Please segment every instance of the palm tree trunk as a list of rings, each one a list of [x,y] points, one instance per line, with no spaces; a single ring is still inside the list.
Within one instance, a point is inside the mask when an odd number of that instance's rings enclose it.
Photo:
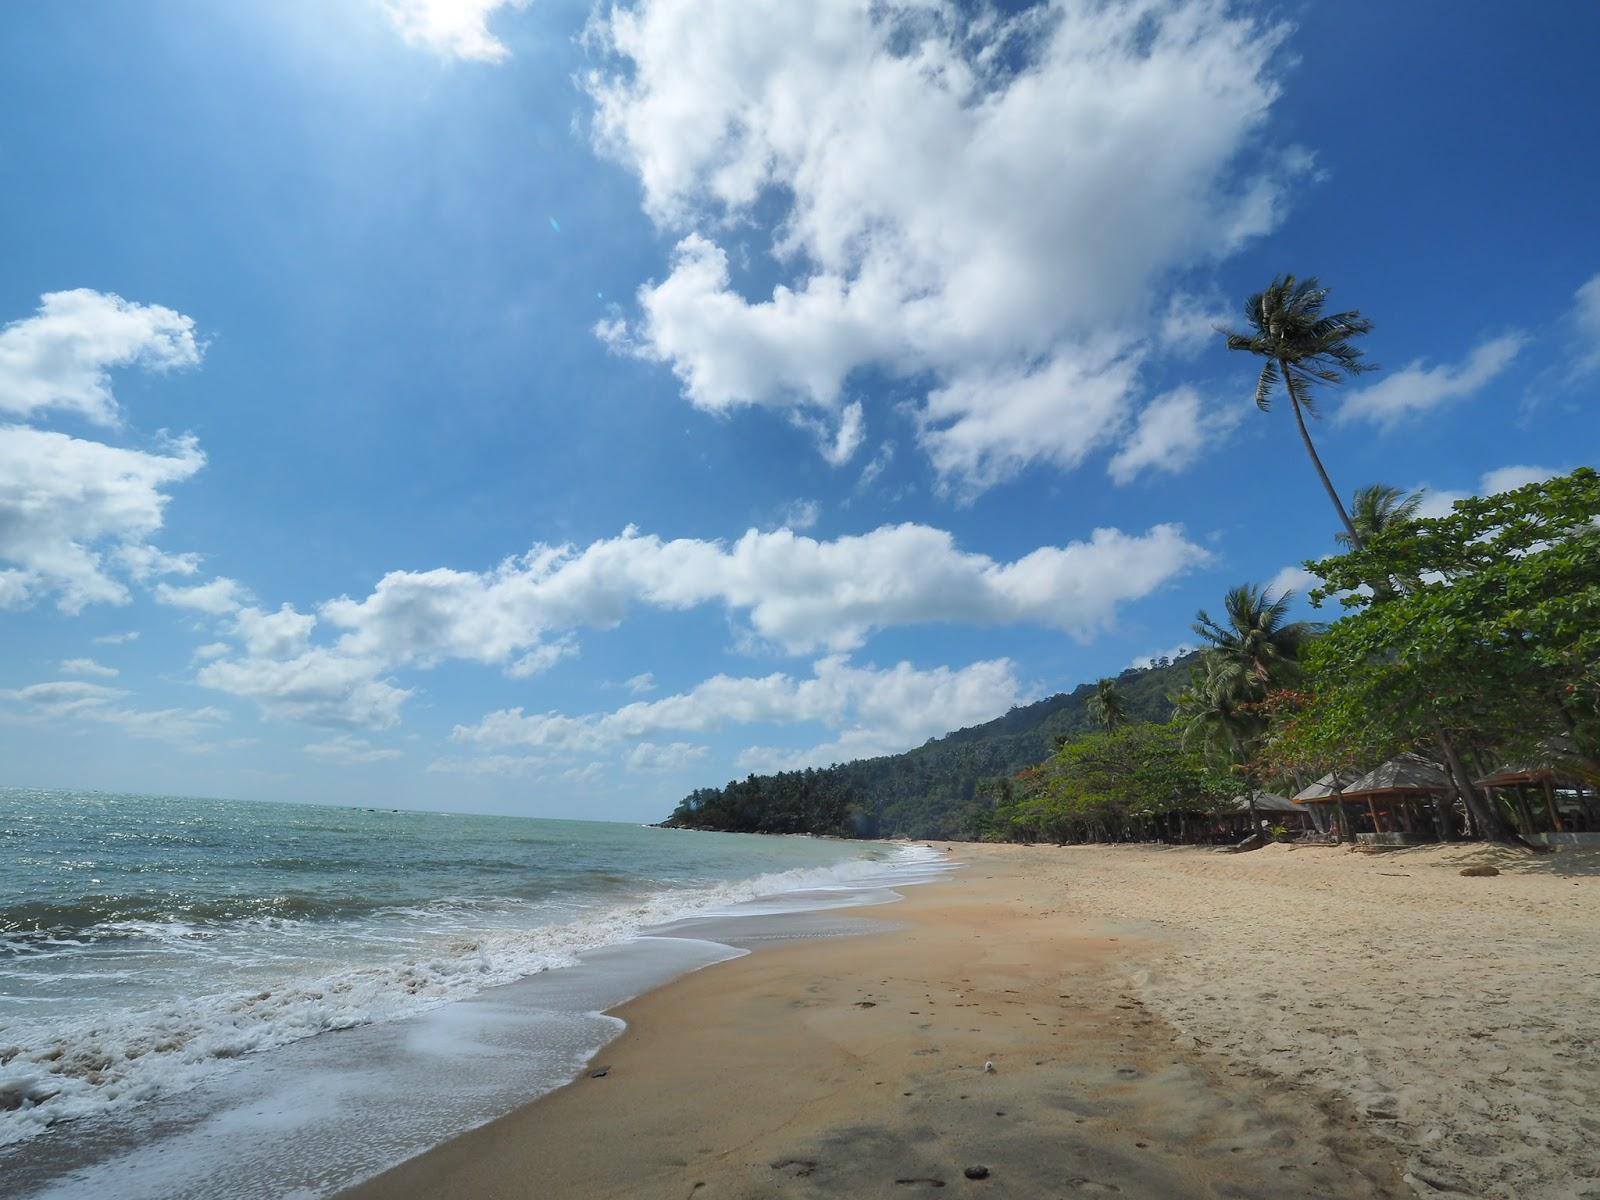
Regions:
[[[1317,453],[1308,429],[1300,403],[1286,383],[1284,390],[1289,396],[1302,440],[1325,489],[1356,549],[1361,549],[1364,543],[1331,481]],[[1280,367],[1287,382],[1289,367],[1288,362],[1281,362]]]

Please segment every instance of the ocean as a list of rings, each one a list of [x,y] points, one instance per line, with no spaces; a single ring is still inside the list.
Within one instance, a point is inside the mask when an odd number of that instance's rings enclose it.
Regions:
[[[890,888],[931,878],[947,865],[926,847],[664,830],[617,824],[118,794],[0,789],[0,1170],[8,1196],[314,1197],[347,1185],[568,1081],[620,1030],[602,1011],[678,974],[739,954],[761,940],[838,932],[832,909],[894,898]]]

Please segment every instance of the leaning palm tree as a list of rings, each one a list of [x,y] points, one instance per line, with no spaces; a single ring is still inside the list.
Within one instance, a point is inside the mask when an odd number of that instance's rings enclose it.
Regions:
[[[1094,692],[1087,704],[1088,715],[1106,730],[1110,732],[1127,721],[1125,703],[1117,689],[1115,679],[1103,678],[1096,683]]]
[[[1286,591],[1274,599],[1269,592],[1253,584],[1243,584],[1230,589],[1225,598],[1225,610],[1222,620],[1213,619],[1203,608],[1192,627],[1216,656],[1236,664],[1246,683],[1262,699],[1271,688],[1285,686],[1298,677],[1300,651],[1317,629],[1313,623],[1285,621],[1293,593]]]
[[[1254,398],[1261,410],[1269,411],[1273,393],[1281,383],[1290,400],[1304,445],[1349,537],[1357,548],[1364,542],[1335,489],[1317,453],[1306,423],[1306,414],[1316,415],[1312,394],[1313,381],[1334,384],[1344,378],[1377,368],[1362,361],[1363,353],[1350,339],[1369,333],[1373,324],[1356,310],[1323,316],[1328,291],[1313,276],[1299,281],[1292,274],[1275,278],[1266,290],[1251,296],[1244,309],[1251,333],[1223,330],[1230,350],[1248,351],[1265,359]]]

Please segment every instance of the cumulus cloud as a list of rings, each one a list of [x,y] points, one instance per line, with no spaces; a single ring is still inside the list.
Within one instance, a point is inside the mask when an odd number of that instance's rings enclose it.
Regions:
[[[248,595],[248,591],[234,579],[219,577],[204,584],[189,586],[159,584],[154,590],[155,599],[162,604],[190,609],[216,616],[229,614],[238,610]]]
[[[489,30],[489,20],[497,11],[506,8],[524,9],[530,0],[385,0],[384,7],[396,28],[408,44],[427,50],[443,58],[498,64],[510,56],[509,48]]]
[[[1534,483],[1539,483],[1566,473],[1566,469],[1518,464],[1502,467],[1486,472],[1480,482],[1480,494],[1486,496],[1512,490]]]
[[[1268,583],[1267,591],[1276,597],[1291,592],[1303,598],[1312,589],[1321,585],[1323,581],[1299,564],[1285,566],[1279,570]]]
[[[810,679],[777,672],[763,677],[712,676],[689,691],[651,701],[635,702],[610,712],[575,716],[556,712],[529,714],[519,707],[491,712],[474,725],[456,727],[451,734],[456,741],[500,752],[513,748],[548,753],[597,754],[624,743],[641,743],[665,733],[708,735],[729,726],[819,724],[838,732],[834,739],[803,753],[809,762],[894,752],[920,743],[930,736],[1000,715],[1022,695],[1010,660],[980,661],[962,669],[940,667],[923,671],[904,661],[889,669],[853,665],[842,655],[817,660]]]
[[[110,386],[110,370],[132,366],[159,371],[198,365],[203,354],[191,318],[161,306],[131,303],[118,296],[85,288],[42,295],[37,313],[0,328],[0,413],[26,419],[46,410],[69,413],[100,424],[115,424],[120,414]]]
[[[349,764],[367,764],[399,758],[403,755],[396,749],[376,746],[365,739],[346,734],[341,734],[324,741],[306,744],[303,748],[304,753],[324,759]]]
[[[1462,364],[1427,367],[1421,358],[1370,386],[1350,393],[1337,413],[1340,421],[1368,420],[1387,432],[1455,400],[1469,397],[1501,375],[1511,364],[1528,340],[1523,334],[1514,332],[1491,339],[1476,347]]]
[[[137,640],[140,636],[139,631],[125,631],[116,633],[97,636],[91,639],[95,645],[114,645],[127,644]]]
[[[65,674],[104,678],[116,678],[120,673],[118,669],[101,664],[91,658],[84,657],[66,659],[60,663],[59,669]]]
[[[714,602],[747,616],[756,634],[794,652],[855,649],[874,631],[890,626],[951,622],[984,625],[1034,623],[1082,637],[1110,627],[1121,604],[1147,595],[1208,556],[1175,525],[1159,525],[1140,535],[1102,528],[1083,541],[1042,548],[1010,563],[959,549],[949,532],[905,523],[825,542],[785,530],[747,532],[733,544],[695,539],[666,540],[631,529],[583,548],[540,546],[483,574],[446,569],[390,573],[361,601],[344,597],[324,604],[319,612],[328,625],[345,631],[338,643],[339,653],[394,664],[458,658],[495,665],[543,644],[555,631],[616,626],[634,603],[675,611]]]
[[[1490,470],[1482,475],[1474,492],[1433,488],[1427,485],[1419,485],[1415,490],[1421,492],[1423,498],[1416,515],[1423,518],[1437,518],[1450,515],[1454,504],[1473,495],[1488,496],[1552,478],[1566,473],[1569,468],[1556,468],[1519,464],[1513,464]]]
[[[285,659],[248,656],[212,660],[197,672],[196,679],[201,685],[255,702],[267,716],[338,728],[389,728],[398,722],[402,707],[413,692],[397,686],[384,677],[384,665],[369,659],[342,655],[320,646]]]
[[[1129,483],[1146,470],[1177,474],[1192,464],[1206,446],[1223,437],[1238,423],[1243,410],[1207,410],[1199,394],[1192,387],[1182,386],[1149,402],[1139,414],[1132,433],[1109,462],[1108,472],[1118,485]]]
[[[126,603],[130,593],[119,575],[139,577],[147,570],[192,570],[187,559],[166,557],[147,543],[162,526],[170,486],[193,477],[206,460],[192,436],[172,440],[155,452],[120,448],[55,432],[16,426],[0,426],[0,559],[20,568],[6,573],[14,605],[53,593],[60,610],[74,614],[90,603]]]
[[[274,613],[238,607],[231,632],[241,650],[208,663],[196,676],[203,685],[258,702],[268,714],[342,726],[389,727],[411,693],[387,678],[396,670],[462,660],[500,666],[512,678],[526,678],[578,652],[576,630],[615,628],[635,605],[671,611],[716,604],[749,622],[749,635],[792,653],[854,650],[876,631],[893,626],[939,623],[979,625],[1036,624],[1084,639],[1113,626],[1121,605],[1148,595],[1209,557],[1175,525],[1158,525],[1139,535],[1101,528],[1084,540],[1038,549],[1009,563],[960,549],[945,530],[904,523],[834,540],[818,540],[787,529],[747,532],[733,543],[696,539],[667,540],[632,529],[584,547],[541,545],[484,573],[447,569],[390,572],[365,598],[338,597],[306,615],[286,605]],[[162,599],[224,614],[238,606],[239,593],[215,582],[194,588],[167,588]],[[635,691],[654,681],[645,675],[627,683]]]
[[[1283,31],[1214,1],[1033,6],[1012,17],[934,0],[823,0],[808,4],[728,0],[642,0],[612,5],[596,17],[591,38],[607,58],[588,78],[597,146],[637,174],[650,218],[679,237],[665,276],[639,288],[637,319],[611,318],[596,330],[615,349],[668,365],[695,406],[713,413],[748,404],[778,408],[836,432],[829,457],[846,460],[864,435],[861,412],[846,395],[851,373],[871,367],[927,384],[920,439],[939,470],[968,493],[1041,460],[1069,468],[1116,436],[1143,355],[1157,342],[1186,347],[1195,337],[1183,313],[1164,326],[1157,294],[1177,272],[1212,263],[1277,224],[1288,179],[1309,170],[1309,155],[1255,150],[1278,87],[1267,74]],[[733,280],[725,237],[775,216],[768,249],[782,279],[766,296],[748,297]]]
[[[653,673],[645,672],[629,678],[623,685],[628,691],[635,695],[646,694],[656,689],[656,681]]]

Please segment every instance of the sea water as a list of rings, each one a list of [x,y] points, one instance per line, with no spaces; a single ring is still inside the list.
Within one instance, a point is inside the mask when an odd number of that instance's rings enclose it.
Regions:
[[[733,956],[762,938],[828,932],[826,920],[793,916],[894,897],[890,889],[944,868],[925,848],[801,838],[696,833],[614,824],[118,794],[0,789],[0,1175],[7,1195],[314,1196],[347,1185],[569,1080],[620,1027],[602,1011],[678,974]]]

